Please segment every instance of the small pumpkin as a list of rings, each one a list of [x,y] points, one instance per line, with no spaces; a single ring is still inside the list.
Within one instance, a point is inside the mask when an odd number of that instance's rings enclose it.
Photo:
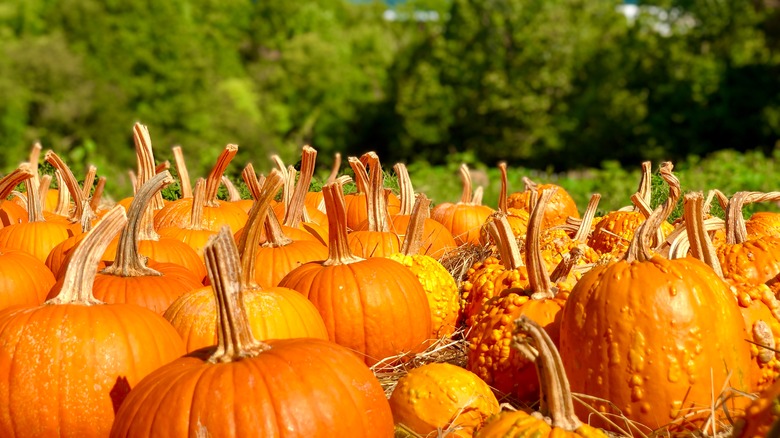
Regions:
[[[469,243],[478,244],[482,225],[493,212],[491,208],[473,201],[472,182],[469,170],[465,163],[460,168],[460,175],[463,185],[461,200],[457,203],[441,203],[432,209],[431,218],[441,223],[450,231],[458,245]]]

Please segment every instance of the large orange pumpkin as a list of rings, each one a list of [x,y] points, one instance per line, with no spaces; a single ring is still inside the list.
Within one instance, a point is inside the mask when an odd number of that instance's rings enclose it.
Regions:
[[[139,306],[119,304],[109,306],[93,298],[91,288],[98,260],[103,251],[102,247],[125,223],[124,211],[118,205],[96,226],[78,249],[65,277],[65,286],[57,297],[38,307],[16,307],[0,312],[0,437],[104,437],[108,435],[115,413],[130,390],[147,374],[181,355],[184,351],[181,339],[163,318]]]
[[[321,262],[312,262],[302,265],[291,272],[280,282],[279,286],[292,288],[307,296],[316,306],[324,320],[331,340],[349,348],[371,365],[387,357],[422,350],[431,331],[431,316],[425,292],[416,277],[400,263],[384,258],[362,259],[353,255],[347,245],[346,209],[340,182],[335,182],[324,187],[328,215],[330,244],[328,260]]]
[[[562,314],[560,349],[564,365],[572,383],[572,390],[609,402],[590,400],[590,404],[599,411],[610,411],[610,403],[629,418],[653,429],[681,420],[682,415],[692,414],[684,420],[686,425],[700,425],[711,412],[696,415],[690,409],[711,404],[711,387],[721,388],[729,378],[730,386],[744,391],[750,389],[750,356],[742,317],[728,286],[705,264],[695,259],[669,260],[651,252],[647,247],[658,228],[675,206],[680,192],[671,184],[670,197],[638,229],[625,259],[606,265],[597,266],[583,276],[572,290]],[[671,177],[671,162],[661,166],[662,176]],[[585,408],[579,410],[584,416]]]
[[[240,299],[237,251],[230,232],[224,229],[205,250],[210,281],[214,286],[219,318],[218,345],[194,352],[152,373],[135,388],[119,410],[110,437],[188,437],[195,433],[204,436],[238,437],[255,436],[314,437],[393,437],[392,415],[382,388],[369,369],[346,349],[327,341],[306,338],[257,342],[252,335]]]

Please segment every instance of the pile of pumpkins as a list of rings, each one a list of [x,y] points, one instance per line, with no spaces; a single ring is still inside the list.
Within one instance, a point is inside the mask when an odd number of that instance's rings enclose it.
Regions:
[[[134,195],[111,204],[102,199],[106,180],[91,166],[81,184],[64,161],[50,150],[42,158],[56,169],[54,176],[39,174],[42,147],[35,144],[28,160],[0,180],[0,359],[0,437],[304,436],[373,437],[393,436],[516,437],[569,433],[586,436],[698,433],[752,437],[780,433],[780,359],[776,350],[780,337],[780,214],[762,213],[743,219],[745,203],[780,201],[780,193],[737,192],[730,199],[719,192],[684,194],[669,162],[658,169],[669,190],[664,204],[650,207],[651,165],[645,162],[639,187],[628,207],[596,217],[600,195],[594,195],[581,218],[571,197],[559,186],[525,180],[525,191],[508,194],[506,166],[501,163],[502,189],[497,210],[481,204],[481,189],[472,190],[469,169],[462,166],[463,193],[460,202],[435,205],[415,190],[403,164],[394,165],[399,191],[385,189],[380,158],[373,152],[347,159],[355,178],[341,175],[339,156],[321,192],[310,191],[317,151],[305,145],[299,170],[274,157],[275,169],[259,177],[250,163],[241,176],[253,199],[246,199],[224,174],[238,150],[234,144],[225,147],[208,176],[191,184],[181,148],[173,148],[181,198],[164,201],[160,191],[174,182],[168,163],[156,164],[148,128],[138,123],[133,128],[138,164],[133,174]],[[388,396],[371,369],[404,365],[440,340],[457,337],[468,346],[467,368],[436,362],[408,368]],[[475,247],[490,249],[492,256],[474,262],[462,278],[455,278],[440,262],[458,257]],[[683,197],[684,216],[673,223],[666,220]],[[708,214],[713,201],[726,210],[726,221]],[[344,185],[352,178],[358,191],[344,195]],[[528,409],[501,408],[504,398]],[[228,199],[217,196],[225,185]]]

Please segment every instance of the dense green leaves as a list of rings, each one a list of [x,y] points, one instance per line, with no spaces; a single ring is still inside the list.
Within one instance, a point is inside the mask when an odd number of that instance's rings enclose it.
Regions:
[[[237,163],[254,162],[259,171],[271,167],[266,157],[277,152],[287,162],[295,162],[301,144],[312,143],[320,152],[320,167],[327,168],[333,153],[358,154],[374,148],[387,164],[397,160],[453,166],[461,158],[492,164],[500,160],[549,172],[599,166],[607,159],[636,167],[641,159],[686,159],[723,149],[772,151],[780,132],[780,86],[779,77],[780,11],[770,2],[735,0],[673,0],[643,1],[640,15],[628,20],[618,9],[620,1],[555,0],[411,0],[398,3],[391,18],[382,3],[339,0],[172,0],[167,2],[99,0],[7,0],[0,6],[0,169],[7,170],[23,159],[31,142],[38,139],[77,164],[91,162],[110,178],[109,192],[128,192],[125,170],[134,167],[131,127],[136,120],[148,124],[159,159],[171,159],[170,146],[181,144],[193,175],[204,175],[225,143],[240,144]]]

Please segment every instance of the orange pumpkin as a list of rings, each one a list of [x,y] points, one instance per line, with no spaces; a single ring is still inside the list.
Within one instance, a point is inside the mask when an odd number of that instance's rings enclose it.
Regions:
[[[289,437],[336,436],[363,437],[391,437],[393,433],[392,415],[382,389],[370,370],[346,349],[327,341],[305,338],[259,342],[252,336],[240,299],[237,251],[230,232],[223,230],[205,250],[210,281],[214,285],[218,316],[218,345],[195,352],[159,369],[139,383],[119,410],[110,437],[188,437],[196,430],[201,435],[231,437],[284,435]]]
[[[354,256],[347,245],[346,209],[340,182],[335,182],[324,187],[329,223],[329,258],[323,262],[312,262],[302,265],[291,272],[280,282],[279,286],[292,288],[305,295],[315,304],[324,320],[331,340],[352,350],[370,365],[390,356],[422,350],[431,331],[431,316],[425,292],[416,277],[401,264],[385,258],[362,259]]]
[[[545,212],[544,220],[542,224],[543,230],[553,226],[565,224],[568,217],[580,218],[576,204],[573,199],[566,190],[559,186],[554,184],[538,184],[526,177],[522,179],[526,186],[525,191],[514,193],[508,196],[507,203],[508,208],[531,211],[532,205],[536,201],[531,199],[532,195],[538,197],[543,190],[553,188],[557,189]]]
[[[102,247],[126,223],[122,207],[115,207],[91,232],[78,249],[65,277],[65,286],[57,297],[38,307],[16,307],[0,312],[0,389],[0,436],[33,437],[49,436],[72,437],[103,437],[108,435],[115,413],[130,390],[147,374],[180,356],[184,351],[181,339],[163,318],[139,306],[119,304],[107,305],[93,298],[91,288],[98,260],[103,251]]]
[[[463,190],[460,202],[456,203],[442,203],[433,208],[431,214],[431,218],[439,222],[450,231],[458,245],[462,245],[466,243],[479,244],[480,230],[482,225],[494,211],[489,207],[473,202],[472,197],[472,186],[471,177],[467,166],[463,164],[460,169],[460,174],[463,184]]]
[[[744,325],[736,303],[727,286],[706,264],[694,259],[669,260],[651,253],[648,244],[674,207],[679,196],[678,186],[670,183],[670,197],[638,229],[625,259],[610,264],[597,266],[583,276],[572,290],[562,314],[560,349],[564,366],[571,380],[573,390],[603,400],[607,400],[629,418],[653,429],[678,421],[683,414],[687,425],[700,425],[711,412],[697,415],[690,411],[692,406],[709,405],[711,401],[711,385],[719,389],[728,379],[731,386],[740,390],[750,390],[750,357]],[[587,401],[597,410],[608,413],[611,405],[594,399]],[[664,163],[660,169],[665,179],[673,179],[671,163]],[[583,416],[587,410],[579,409]]]
[[[266,180],[262,195],[251,210],[247,224],[249,228],[248,233],[239,243],[241,256],[240,287],[241,302],[246,310],[250,327],[255,338],[259,340],[304,337],[327,339],[328,335],[324,323],[317,310],[304,296],[291,289],[276,287],[262,288],[253,280],[258,260],[255,248],[259,239],[260,225],[268,215],[269,203],[281,184],[281,176],[275,169]],[[163,315],[181,335],[187,346],[188,352],[212,345],[216,342],[217,305],[215,301],[212,286],[194,290],[183,295],[173,302]]]

